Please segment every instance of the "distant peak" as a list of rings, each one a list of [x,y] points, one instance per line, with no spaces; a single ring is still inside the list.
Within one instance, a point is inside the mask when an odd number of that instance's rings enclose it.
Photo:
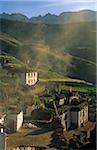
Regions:
[[[49,15],[53,15],[50,13],[45,14],[48,16]]]
[[[26,16],[20,13],[14,13],[10,14],[4,13],[1,14],[0,17],[1,18],[9,20],[14,20],[24,22],[40,23],[55,24],[61,24],[73,22],[88,21],[95,21],[95,17],[96,11],[85,9],[86,10],[73,11],[63,12],[59,14],[61,15],[58,15],[52,14],[48,12],[47,14],[43,16],[41,15],[34,17],[29,18]]]

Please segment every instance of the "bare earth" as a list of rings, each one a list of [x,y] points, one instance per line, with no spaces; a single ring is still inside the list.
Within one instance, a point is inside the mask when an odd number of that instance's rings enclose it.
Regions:
[[[54,131],[50,131],[46,132],[39,129],[22,129],[20,130],[19,131],[19,132],[11,134],[8,135],[7,144],[7,148],[9,149],[14,148],[21,145],[32,146],[37,146],[49,148],[48,147],[47,145],[50,144],[51,138],[52,140],[51,136],[53,132]]]

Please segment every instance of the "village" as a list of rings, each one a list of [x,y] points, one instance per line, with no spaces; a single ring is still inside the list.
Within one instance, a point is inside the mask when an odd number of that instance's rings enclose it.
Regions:
[[[96,103],[96,97],[94,96],[88,97],[86,93],[84,94],[77,91],[73,91],[70,87],[70,89],[66,91],[59,90],[51,91],[46,88],[44,93],[42,93],[39,95],[41,102],[40,106],[34,103],[33,104],[33,100],[29,103],[27,103],[24,107],[23,103],[21,106],[17,104],[13,105],[11,105],[9,110],[8,113],[4,114],[5,113],[0,112],[0,150],[36,150],[40,149],[44,150],[46,149],[50,150],[59,149],[65,149],[67,148],[80,149],[84,146],[87,146],[90,142],[91,144],[91,138],[92,136],[93,138],[96,133],[95,128],[96,124],[95,122],[96,118],[94,114],[95,113],[96,113],[95,107]],[[32,89],[39,85],[39,76],[38,72],[37,72],[30,71],[25,73],[25,84],[28,88]],[[92,110],[90,106],[95,106]],[[0,107],[2,107],[1,103]]]
[[[96,0],[22,0],[1,0],[0,3],[0,150],[96,150],[97,142],[96,144],[97,126],[97,72],[97,57],[96,52],[97,44],[96,40],[97,22],[97,13]]]

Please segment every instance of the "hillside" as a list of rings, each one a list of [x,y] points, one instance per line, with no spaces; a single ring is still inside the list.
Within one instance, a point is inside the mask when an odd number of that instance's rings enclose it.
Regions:
[[[0,42],[1,52],[4,52],[8,53],[22,61],[22,62],[30,67],[35,70],[39,71],[40,78],[46,79],[51,78],[63,78],[67,76],[70,77],[84,80],[95,83],[96,77],[96,26],[96,22],[92,20],[71,23],[71,22],[64,24],[45,24],[43,23],[39,24],[35,24],[27,22],[20,22],[12,20],[0,19],[1,28],[0,37]],[[91,11],[87,11],[85,12],[91,13]],[[64,17],[64,13],[60,15]],[[83,15],[84,17],[84,12]]]

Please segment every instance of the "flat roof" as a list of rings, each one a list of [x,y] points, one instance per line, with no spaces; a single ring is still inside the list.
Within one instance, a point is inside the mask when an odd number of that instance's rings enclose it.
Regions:
[[[69,110],[72,111],[81,111],[81,108],[79,107],[73,107]]]
[[[80,111],[85,107],[83,106],[88,106],[88,103],[86,102],[82,102],[84,103],[81,103],[75,106],[73,105],[71,105],[70,111]]]

